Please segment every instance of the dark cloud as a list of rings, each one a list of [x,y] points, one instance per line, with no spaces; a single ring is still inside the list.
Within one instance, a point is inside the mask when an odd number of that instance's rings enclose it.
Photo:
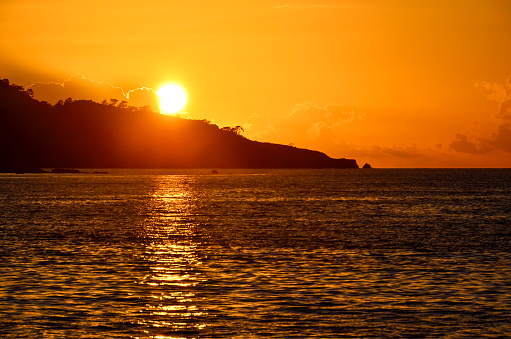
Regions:
[[[494,136],[492,141],[492,145],[496,148],[494,149],[500,150],[511,153],[511,125],[506,123],[499,126],[499,128],[497,132]]]
[[[482,148],[482,144],[478,141],[474,141],[465,135],[457,134],[454,141],[451,143],[450,148],[457,152],[473,154],[480,154],[489,152],[490,150],[488,147]]]
[[[511,99],[509,99],[504,101],[500,103],[499,111],[497,117],[504,120],[509,121],[511,121]]]
[[[498,111],[495,117],[501,121],[496,132],[492,134],[490,138],[472,137],[461,134],[457,134],[454,141],[451,143],[450,148],[455,151],[462,153],[475,154],[481,154],[500,151],[511,153],[511,76],[504,85],[499,84],[481,83],[477,86],[489,91],[488,99],[500,102]]]

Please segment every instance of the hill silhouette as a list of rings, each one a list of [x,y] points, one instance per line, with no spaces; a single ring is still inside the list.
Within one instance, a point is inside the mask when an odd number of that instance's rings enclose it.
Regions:
[[[158,114],[145,107],[139,108],[127,106],[126,102],[115,101],[99,103],[88,100],[73,100],[69,98],[54,105],[34,100],[32,92],[3,79],[0,84],[0,172],[34,171],[38,168],[240,168],[358,168],[356,161],[351,159],[332,159],[323,153],[289,146],[252,141],[238,134],[236,128],[221,128],[204,120],[192,120]]]

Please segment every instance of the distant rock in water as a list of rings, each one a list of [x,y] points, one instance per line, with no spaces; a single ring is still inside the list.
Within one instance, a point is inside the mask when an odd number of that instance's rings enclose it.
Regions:
[[[365,163],[362,168],[365,169],[371,169],[372,168],[370,164],[366,163]]]
[[[76,169],[75,169],[57,168],[52,170],[51,169],[51,173],[81,173],[81,171]]]
[[[276,144],[252,141],[239,134],[241,128],[221,128],[207,121],[184,119],[153,112],[147,108],[140,108],[82,100],[68,99],[53,105],[33,99],[30,92],[3,79],[0,83],[0,145],[0,170],[9,171],[16,168],[208,168],[222,169],[227,168],[359,168],[355,159],[334,159],[321,152]],[[78,173],[74,172],[56,172],[61,173]]]
[[[38,167],[29,167],[19,166],[3,167],[4,166],[0,167],[0,173],[14,173],[18,174],[33,173],[48,173],[48,172]]]

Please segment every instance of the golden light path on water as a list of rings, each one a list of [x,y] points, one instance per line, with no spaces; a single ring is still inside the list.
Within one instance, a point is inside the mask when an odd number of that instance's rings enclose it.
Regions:
[[[198,270],[202,262],[197,252],[196,231],[191,217],[194,207],[192,193],[189,188],[191,178],[184,176],[159,176],[150,208],[150,214],[145,229],[148,242],[145,254],[146,258],[149,263],[149,272],[139,280],[140,284],[145,285],[150,294],[151,303],[146,306],[144,312],[146,316],[140,323],[148,327],[147,333],[153,338],[168,339],[180,338],[169,334],[198,331],[206,326],[201,320],[206,314],[200,307],[195,287],[206,280]]]

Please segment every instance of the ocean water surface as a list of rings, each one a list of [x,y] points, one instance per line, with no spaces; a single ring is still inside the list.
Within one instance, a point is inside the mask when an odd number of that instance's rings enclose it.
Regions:
[[[220,170],[217,175],[205,170],[108,170],[109,174],[0,174],[0,337],[11,338],[315,338],[502,338],[511,336],[511,170]]]

